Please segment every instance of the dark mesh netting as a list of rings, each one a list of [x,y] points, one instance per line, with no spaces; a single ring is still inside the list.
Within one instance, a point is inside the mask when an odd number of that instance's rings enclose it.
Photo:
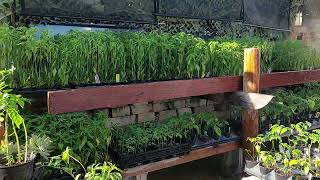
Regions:
[[[56,17],[87,18],[114,20],[137,21],[147,22],[154,21],[154,15],[153,17],[154,7],[154,0],[24,0],[22,7],[22,14],[27,15],[54,16]]]
[[[179,17],[201,18],[210,19],[215,19],[236,20],[241,20],[241,16],[242,4],[241,0],[159,0],[159,13],[163,15]]]
[[[247,24],[282,29],[289,29],[290,10],[291,0],[21,0],[22,15],[39,16],[66,17],[70,17],[72,23],[75,18],[94,19],[100,20],[123,21],[148,22],[154,22],[156,19],[155,13],[159,15],[174,17],[194,18],[215,20],[242,21]]]
[[[320,0],[307,0],[305,1],[304,2],[304,8],[303,6],[304,11],[304,15],[310,17],[320,17]]]
[[[291,1],[289,0],[244,0],[244,21],[245,23],[255,25],[267,27],[283,29],[289,29],[290,9]]]

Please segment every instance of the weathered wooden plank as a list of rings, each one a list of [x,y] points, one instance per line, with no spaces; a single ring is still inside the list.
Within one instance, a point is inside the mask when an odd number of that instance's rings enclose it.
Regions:
[[[147,102],[171,99],[194,96],[198,96],[210,94],[238,91],[241,89],[242,79],[239,75],[232,77],[223,77],[189,80],[166,81],[140,84],[125,85],[98,87],[84,88],[71,90],[51,91],[48,92],[48,109],[49,113],[54,114],[91,110],[105,108],[112,108],[142,102]]]
[[[261,75],[260,86],[262,89],[274,87],[288,86],[290,85],[303,84],[313,82],[320,82],[320,69],[316,70],[298,71],[284,72],[265,74]]]
[[[182,156],[174,158],[161,161],[148,164],[125,170],[123,176],[124,174],[124,178],[126,178],[139,175],[140,174],[145,174],[149,172],[153,172],[159,170],[175,166],[193,161],[205,158],[224,153],[239,149],[240,145],[236,142],[234,142],[230,143],[222,144],[217,147],[209,147],[197,150],[191,151],[189,154]]]

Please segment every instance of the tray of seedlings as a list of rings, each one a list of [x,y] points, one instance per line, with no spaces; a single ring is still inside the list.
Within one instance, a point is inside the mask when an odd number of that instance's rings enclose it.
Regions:
[[[306,85],[302,87],[297,87],[291,90],[277,89],[267,93],[275,96],[275,97],[268,106],[263,109],[259,111],[261,122],[260,120],[261,133],[264,134],[269,130],[272,125],[278,124],[286,126],[291,126],[291,124],[296,124],[300,122],[308,122],[312,124],[311,130],[320,128],[320,95],[318,95],[320,88],[315,84],[313,85]]]
[[[192,150],[216,145],[220,143],[228,142],[231,140],[237,140],[239,137],[231,133],[231,129],[228,125],[227,121],[219,120],[214,113],[202,113],[195,115],[188,114],[178,117],[174,117],[162,122],[148,122],[121,127],[113,127],[113,136],[110,148],[110,153],[113,158],[120,168],[128,168],[153,162],[159,161],[186,154]]]
[[[299,122],[301,123],[293,124],[289,127],[282,125],[273,125],[265,135],[258,135],[257,137],[248,139],[253,145],[253,150],[246,150],[247,154],[245,169],[246,173],[257,177],[261,179],[318,179],[320,172],[320,156],[319,152],[320,142],[320,130],[307,131],[313,125],[309,122]],[[283,136],[284,134],[288,134],[287,136]]]
[[[216,146],[219,144],[240,140],[240,136],[236,135],[230,125],[228,121],[220,119],[213,113],[202,113],[195,115],[192,117],[196,124],[198,125],[199,129],[195,129],[192,133],[192,150],[204,148],[210,146]]]
[[[194,127],[192,123],[187,121],[188,116],[183,116],[181,117],[177,117],[171,118],[166,121],[162,123],[158,122],[146,122],[142,124],[135,124],[124,127],[118,127],[114,128],[113,133],[113,137],[111,145],[110,153],[121,168],[128,168],[161,160],[170,158],[176,156],[183,155],[191,151],[191,146],[190,133]]]

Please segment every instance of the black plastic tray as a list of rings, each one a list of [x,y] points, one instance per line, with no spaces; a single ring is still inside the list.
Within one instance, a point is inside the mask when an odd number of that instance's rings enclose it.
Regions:
[[[191,143],[183,143],[185,144],[176,145],[156,150],[154,150],[146,152],[134,154],[121,154],[118,150],[114,149],[110,149],[110,152],[113,158],[113,159],[120,168],[124,169],[133,167],[141,165],[159,161],[173,157],[183,155],[189,153],[191,150]]]
[[[219,146],[217,145],[231,142],[235,142],[240,141],[241,137],[235,134],[232,134],[228,137],[222,136],[217,139],[211,139],[205,142],[200,140],[199,138],[195,137],[192,143],[192,150],[194,150],[203,148],[211,146]]]

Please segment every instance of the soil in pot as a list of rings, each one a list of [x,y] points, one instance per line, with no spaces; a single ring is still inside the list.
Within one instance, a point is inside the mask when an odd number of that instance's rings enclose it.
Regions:
[[[12,166],[1,166],[0,169],[0,180],[30,180],[32,179],[34,167],[35,158],[34,156],[31,160],[25,163],[20,164]]]
[[[276,171],[275,176],[276,174],[276,180],[291,180],[292,178],[292,176],[288,175],[284,175],[283,173]]]
[[[256,164],[257,166],[259,162],[250,160],[246,160],[246,167],[250,169],[256,166]]]
[[[259,169],[260,169],[260,173],[263,175],[267,175],[268,174],[273,170],[271,169],[269,169],[264,166],[260,164]]]

